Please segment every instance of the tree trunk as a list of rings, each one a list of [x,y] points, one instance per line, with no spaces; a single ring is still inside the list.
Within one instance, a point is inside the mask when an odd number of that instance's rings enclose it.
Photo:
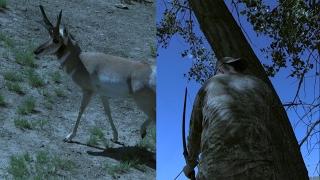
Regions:
[[[196,16],[201,29],[211,46],[217,58],[219,59],[226,56],[239,57],[246,59],[249,65],[247,73],[257,77],[261,79],[269,85],[273,91],[276,102],[276,106],[273,108],[276,119],[272,119],[277,126],[270,130],[273,140],[273,144],[276,156],[275,161],[277,170],[282,174],[281,177],[292,180],[308,180],[308,174],[293,130],[287,115],[276,92],[273,87],[271,82],[266,74],[262,65],[244,36],[240,28],[237,24],[232,15],[225,4],[223,0],[189,0],[190,5]]]

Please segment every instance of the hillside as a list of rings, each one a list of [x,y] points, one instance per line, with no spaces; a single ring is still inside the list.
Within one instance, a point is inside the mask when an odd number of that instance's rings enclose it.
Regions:
[[[72,129],[78,113],[81,99],[81,91],[60,67],[54,56],[47,56],[35,58],[32,52],[39,45],[47,40],[49,34],[40,24],[42,20],[39,8],[40,1],[45,8],[50,20],[55,23],[59,10],[63,10],[62,22],[74,37],[83,51],[97,51],[141,61],[147,61],[154,55],[155,39],[155,3],[133,2],[127,10],[114,7],[118,0],[72,0],[68,1],[58,0],[51,1],[25,0],[7,0],[6,9],[0,8],[0,170],[0,179],[11,179],[18,177],[36,179],[46,179],[50,177],[57,179],[155,179],[155,128],[152,124],[145,140],[141,141],[139,129],[146,116],[139,110],[131,99],[109,99],[113,118],[119,133],[119,140],[123,145],[116,144],[111,142],[112,134],[110,126],[106,119],[101,101],[98,97],[94,97],[83,115],[77,135],[72,143],[67,143],[62,140]],[[0,0],[0,5],[4,0]]]

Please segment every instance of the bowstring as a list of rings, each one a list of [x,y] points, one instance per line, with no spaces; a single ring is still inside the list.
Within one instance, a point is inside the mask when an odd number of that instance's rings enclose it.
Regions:
[[[175,180],[180,176],[183,171],[183,168],[180,172],[174,179]]]

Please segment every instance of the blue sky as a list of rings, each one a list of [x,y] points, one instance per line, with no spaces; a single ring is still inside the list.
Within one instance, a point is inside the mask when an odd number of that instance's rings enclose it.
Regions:
[[[157,59],[158,71],[157,88],[157,179],[162,180],[174,179],[182,169],[185,163],[183,156],[181,133],[182,109],[183,105],[184,89],[187,85],[189,91],[188,95],[186,123],[186,130],[188,126],[194,98],[200,86],[200,85],[194,82],[187,83],[187,80],[182,75],[187,72],[191,65],[191,59],[186,58],[186,59],[181,58],[180,52],[186,48],[186,46],[183,42],[183,40],[175,37],[170,43],[170,45],[166,50],[159,47],[158,52],[159,55]],[[296,80],[286,78],[287,72],[285,71],[279,73],[277,77],[271,79],[276,90],[282,101],[283,102],[288,102],[293,98],[296,88]],[[241,22],[245,30],[253,43],[251,45],[258,56],[262,61],[267,61],[261,53],[259,49],[266,46],[267,39],[256,36],[250,25],[242,18]],[[316,176],[318,172],[315,172],[316,164],[319,160],[319,150],[316,150],[309,154],[308,154],[305,145],[301,150],[310,176]],[[296,135],[298,140],[301,140],[306,130],[304,125],[300,123],[295,128]],[[160,20],[163,10],[163,1],[157,1],[157,20]],[[297,120],[296,115],[293,111],[289,111],[288,113],[291,123],[294,124]],[[306,81],[305,89],[312,86],[313,82]],[[183,174],[179,176],[178,180],[186,179]],[[305,97],[310,98],[307,90]],[[319,87],[319,81],[317,85]]]

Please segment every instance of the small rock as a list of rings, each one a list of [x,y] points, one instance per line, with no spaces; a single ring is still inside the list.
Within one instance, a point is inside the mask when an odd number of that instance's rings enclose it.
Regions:
[[[115,7],[122,9],[129,9],[128,6],[127,6],[124,4],[115,4]]]
[[[107,13],[110,13],[108,14],[115,12],[112,10],[108,10]]]

